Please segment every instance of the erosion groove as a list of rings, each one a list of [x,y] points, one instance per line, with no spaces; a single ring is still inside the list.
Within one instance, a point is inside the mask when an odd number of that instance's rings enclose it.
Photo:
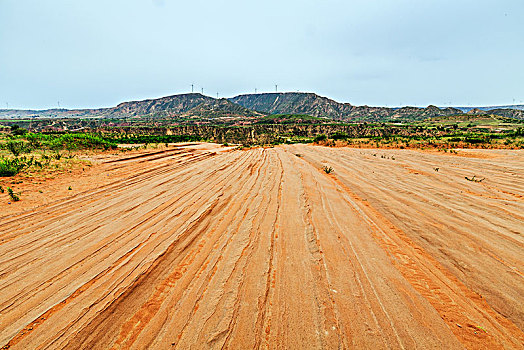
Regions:
[[[524,154],[520,151],[461,151],[460,155],[404,150],[368,150],[297,145],[235,151],[206,144],[190,144],[172,149],[106,159],[99,165],[112,179],[71,197],[0,218],[0,345],[7,349],[252,349],[469,348],[524,349],[524,231]],[[486,179],[480,183],[467,182],[463,177],[476,175]],[[335,171],[327,175],[321,167],[332,166]]]

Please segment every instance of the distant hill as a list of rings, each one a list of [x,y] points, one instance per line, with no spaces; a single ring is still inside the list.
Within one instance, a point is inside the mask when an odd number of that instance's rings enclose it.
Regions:
[[[31,110],[0,110],[0,118],[114,118],[118,119],[145,116],[159,117],[166,116],[175,118],[180,117],[180,122],[185,122],[188,115],[193,121],[192,116],[208,119],[225,118],[230,118],[251,120],[269,114],[307,115],[334,120],[351,122],[356,121],[376,122],[391,121],[408,121],[423,120],[434,117],[456,115],[466,113],[481,114],[485,113],[498,115],[510,118],[524,119],[524,110],[499,107],[495,108],[489,107],[469,108],[466,112],[465,107],[458,108],[441,108],[434,106],[429,106],[425,108],[411,107],[392,108],[363,106],[355,106],[348,103],[342,103],[313,93],[285,92],[280,93],[245,94],[228,99],[217,99],[197,93],[179,94],[160,98],[137,101],[124,102],[112,108],[67,110],[63,109],[53,109],[37,111]],[[522,104],[510,107],[524,107]]]
[[[506,105],[502,106],[494,106],[474,107],[454,107],[464,112],[468,112],[475,109],[477,110],[486,111],[492,110],[505,109],[524,110],[524,105]]]
[[[51,118],[55,117],[60,118],[89,118],[94,117],[117,118],[125,118],[148,115],[177,115],[188,111],[203,103],[216,101],[214,98],[197,93],[188,93],[169,96],[156,99],[151,99],[139,101],[133,101],[120,103],[116,107],[95,109],[84,109],[70,110],[64,109],[34,110],[0,110],[0,118],[16,118],[39,117]]]
[[[434,106],[428,106],[427,108],[405,107],[395,109],[383,107],[355,106],[348,103],[342,103],[311,93],[304,93],[290,92],[288,93],[272,93],[239,95],[230,99],[231,101],[239,104],[247,108],[256,110],[272,114],[306,114],[317,117],[327,117],[333,119],[347,121],[381,121],[394,119],[395,120],[422,120],[430,117],[463,113],[459,110],[451,108],[440,109]]]
[[[156,114],[162,115],[173,114],[178,114],[186,112],[204,103],[212,103],[216,100],[214,98],[197,93],[189,93],[187,94],[182,94],[169,96],[157,99],[153,99],[138,101],[124,102],[111,109],[108,114],[112,116],[122,115],[129,116],[136,116]]]
[[[265,116],[265,113],[254,111],[232,102],[227,99],[224,98],[220,99],[212,99],[203,103],[202,103],[186,112],[183,113],[183,115],[214,119],[219,118],[248,118],[261,117]]]
[[[336,119],[342,119],[349,114],[353,107],[350,103],[340,103],[325,97],[319,96],[313,93],[300,93],[290,92],[288,93],[275,93],[253,94],[240,95],[230,99],[231,101],[247,108],[271,114],[307,114],[315,117],[326,116]]]

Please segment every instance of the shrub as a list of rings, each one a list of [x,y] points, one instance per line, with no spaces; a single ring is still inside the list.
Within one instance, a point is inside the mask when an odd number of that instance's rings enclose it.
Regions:
[[[319,142],[327,140],[327,136],[324,134],[319,134],[321,135],[318,135],[314,138],[314,142]]]
[[[27,131],[27,130],[23,128],[21,128],[17,125],[16,124],[12,126],[11,127],[11,133],[14,135],[23,135],[28,132]]]
[[[15,202],[20,200],[19,195],[20,194],[14,193],[14,191],[9,187],[7,187],[7,191],[10,197],[14,202],[15,200]]]
[[[13,176],[19,173],[26,165],[23,161],[17,158],[13,159],[0,158],[0,177],[4,177]]]
[[[25,142],[22,141],[10,140],[9,141],[5,143],[4,148],[11,152],[15,157],[17,157],[22,153],[24,153],[30,150],[29,147],[27,147]]]
[[[331,138],[334,140],[346,140],[348,137],[347,133],[338,131],[331,135]]]
[[[471,178],[468,178],[466,175],[465,179],[469,181],[476,182],[481,182],[486,178],[478,179],[477,179],[475,175]]]
[[[35,134],[29,133],[31,134],[26,135],[26,139],[29,143],[30,148],[35,149],[36,149],[42,146],[40,138]]]
[[[327,167],[329,166],[323,166],[322,169],[326,174],[330,174],[330,173],[334,172],[334,170],[331,166]]]

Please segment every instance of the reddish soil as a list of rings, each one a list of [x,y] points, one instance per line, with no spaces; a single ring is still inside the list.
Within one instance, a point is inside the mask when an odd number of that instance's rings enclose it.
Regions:
[[[283,348],[300,349],[367,348],[524,349],[524,152],[508,150],[461,150],[459,155],[411,150],[379,150],[296,145],[240,151],[205,144],[97,157],[91,169],[76,170],[40,184],[24,183],[17,187],[24,192],[21,201],[7,205],[7,195],[0,196],[0,346],[15,349],[94,349]],[[333,167],[333,174],[322,171],[323,165]],[[483,182],[467,181],[474,175]]]

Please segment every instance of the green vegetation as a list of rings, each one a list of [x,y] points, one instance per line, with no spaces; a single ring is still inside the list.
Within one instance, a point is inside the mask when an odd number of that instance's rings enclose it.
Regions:
[[[11,126],[11,133],[14,135],[24,135],[27,131],[26,129],[22,128],[15,124],[16,125]]]
[[[10,198],[15,202],[20,200],[19,196],[21,194],[19,193],[15,193],[11,187],[7,187],[7,191]]]
[[[274,114],[259,118],[256,122],[256,124],[295,124],[299,125],[304,124],[315,124],[326,123],[332,120],[329,119],[316,117],[304,114]]]
[[[8,140],[3,146],[6,150],[10,151],[15,157],[17,157],[22,153],[24,153],[31,150],[30,149],[26,142],[15,140]]]
[[[10,159],[2,157],[0,157],[0,177],[6,177],[13,176],[17,174],[23,169],[29,166],[27,161],[25,160],[27,159],[16,158]]]
[[[327,140],[327,136],[325,134],[322,134],[315,136],[313,140],[313,141],[319,143],[317,142],[325,141]]]
[[[337,140],[345,140],[349,138],[348,134],[345,132],[338,131],[336,132],[330,136],[330,138],[336,141]]]
[[[327,146],[341,146],[389,148],[429,148],[441,150],[445,152],[456,153],[455,148],[511,148],[515,149],[524,148],[524,120],[514,119],[504,117],[484,115],[480,116],[460,115],[459,116],[434,118],[418,122],[411,122],[344,124],[330,124],[317,127],[319,131],[329,131],[316,135],[312,135],[314,142]]]
[[[61,151],[66,151],[65,158],[70,159],[75,156],[72,152],[82,150],[95,150],[93,149],[106,150],[116,148],[116,144],[101,137],[96,135],[86,134],[81,133],[77,134],[53,134],[31,133],[26,132],[20,133],[12,133],[3,138],[3,141],[0,137],[0,177],[8,177],[13,176],[19,173],[23,170],[31,168],[38,169],[49,166],[53,160],[60,161],[64,155]],[[16,132],[21,128],[13,128]],[[50,156],[47,152],[51,152]],[[28,156],[23,154],[31,154]]]

